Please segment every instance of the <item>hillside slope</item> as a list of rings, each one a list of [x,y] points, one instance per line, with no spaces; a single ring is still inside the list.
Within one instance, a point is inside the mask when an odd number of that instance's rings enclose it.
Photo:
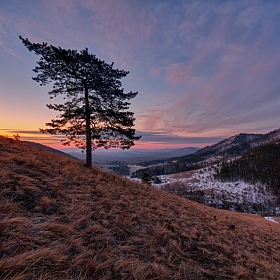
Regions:
[[[242,179],[246,182],[250,183],[255,184],[259,182],[265,185],[274,190],[275,194],[279,196],[280,192],[280,143],[278,141],[256,147],[245,153],[240,157],[234,160],[227,162],[222,163],[219,171],[217,175],[218,178],[224,181],[234,181]]]
[[[142,184],[138,184],[98,169],[86,169],[81,162],[24,145],[20,142],[0,137],[0,279],[161,279],[280,279],[280,228],[278,224],[267,221],[261,217],[213,209]]]

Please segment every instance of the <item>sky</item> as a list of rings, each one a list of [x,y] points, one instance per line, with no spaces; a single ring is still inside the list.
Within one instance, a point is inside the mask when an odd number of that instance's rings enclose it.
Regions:
[[[239,133],[266,133],[280,127],[280,1],[258,0],[101,0],[0,0],[0,134],[10,136],[18,133],[22,139],[43,143],[60,149],[61,136],[55,137],[40,133],[38,128],[44,128],[46,123],[56,116],[57,112],[48,109],[45,105],[56,101],[49,99],[50,86],[42,87],[32,79],[38,56],[28,51],[18,37],[28,38],[32,42],[40,43],[44,42],[67,49],[81,50],[85,48],[107,63],[114,62],[115,67],[130,72],[122,81],[125,92],[138,91],[137,97],[131,100],[130,110],[135,113],[135,123],[136,135],[143,135],[134,148],[204,147]]]

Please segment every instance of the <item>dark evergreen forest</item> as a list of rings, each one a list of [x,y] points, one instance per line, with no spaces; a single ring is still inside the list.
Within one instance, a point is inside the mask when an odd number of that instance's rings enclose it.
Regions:
[[[275,142],[269,144],[263,145],[253,149],[247,152],[240,157],[226,162],[223,162],[217,172],[217,178],[223,181],[230,181],[243,180],[249,183],[254,184],[259,182],[269,187],[278,195],[280,195],[280,142]]]
[[[153,166],[150,166],[147,168],[140,169],[133,173],[131,177],[136,177],[141,178],[144,173],[148,173],[152,176],[156,176],[161,175],[178,173],[202,168],[208,165],[205,163],[197,163],[179,162],[175,162],[173,163],[161,164]]]

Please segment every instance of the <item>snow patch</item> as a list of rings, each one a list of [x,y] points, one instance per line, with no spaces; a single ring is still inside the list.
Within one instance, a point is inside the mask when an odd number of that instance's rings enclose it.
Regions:
[[[263,217],[267,220],[275,223],[279,223],[280,222],[276,221],[274,217],[267,216],[269,217]]]
[[[157,176],[161,179],[161,184],[153,184],[156,188],[160,189],[168,185],[179,186],[189,192],[193,192],[203,191],[204,199],[205,203],[210,205],[221,205],[228,204],[229,209],[236,210],[236,205],[241,205],[242,209],[238,211],[248,211],[254,213],[268,213],[279,214],[280,210],[276,202],[276,197],[266,186],[259,183],[255,184],[250,184],[243,181],[229,182],[221,182],[215,178],[216,170],[215,166],[213,167],[209,167],[192,171],[175,174]]]

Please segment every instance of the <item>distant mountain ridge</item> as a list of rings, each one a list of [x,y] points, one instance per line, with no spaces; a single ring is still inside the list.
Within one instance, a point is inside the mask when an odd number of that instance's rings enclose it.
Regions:
[[[280,141],[280,129],[278,129],[265,134],[253,134],[241,133],[230,137],[215,144],[208,146],[197,151],[196,153],[192,154],[192,156],[199,156],[201,160],[210,159],[211,156],[215,157],[238,156],[242,154],[250,149],[270,142],[279,139]],[[174,158],[169,160],[174,160]],[[181,158],[176,158],[179,159]]]
[[[93,161],[100,163],[107,163],[107,164],[112,162],[117,161],[125,162],[129,164],[133,164],[142,162],[147,161],[153,161],[164,160],[168,158],[186,155],[196,152],[199,148],[191,147],[187,147],[183,148],[176,149],[178,148],[156,149],[131,149],[127,150],[113,149],[106,150],[102,149],[98,149],[93,152]],[[85,158],[85,154],[78,151],[70,151],[69,154],[78,158],[83,159]]]
[[[253,134],[241,133],[224,140],[221,141],[216,144],[206,147],[198,151],[197,154],[202,154],[206,153],[217,154],[224,153],[228,152],[231,153],[231,150],[234,149],[241,152],[244,150],[248,149],[264,144],[268,143],[273,140],[280,139],[280,129],[278,129],[265,134]]]
[[[155,173],[154,175],[171,174],[185,171],[195,169],[206,166],[212,163],[218,162],[234,157],[240,156],[251,149],[258,146],[268,143],[272,141],[280,140],[280,129],[277,129],[265,134],[253,134],[241,133],[230,137],[217,143],[210,146],[205,147],[192,154],[180,157],[174,157],[164,160],[158,161],[158,164],[168,162],[163,166],[147,168],[143,170],[138,170],[138,173],[144,172]],[[146,166],[149,167],[149,162],[146,162]],[[155,162],[150,162],[152,166]]]

